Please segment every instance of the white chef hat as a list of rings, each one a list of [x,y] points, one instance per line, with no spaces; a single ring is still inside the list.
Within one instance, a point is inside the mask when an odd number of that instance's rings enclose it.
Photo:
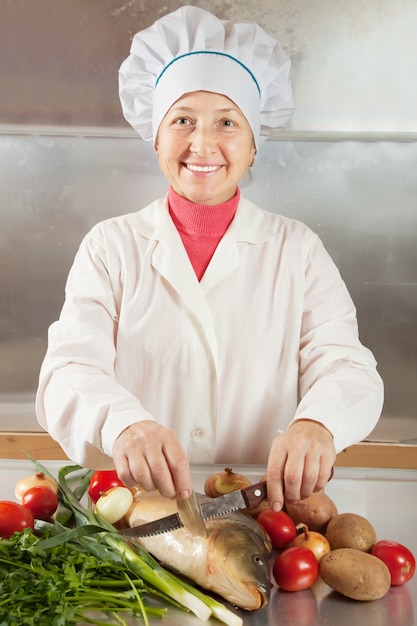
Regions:
[[[160,123],[169,109],[183,94],[201,90],[220,93],[228,97],[239,107],[251,126],[256,144],[286,124],[293,111],[292,91],[289,77],[290,61],[277,41],[255,23],[220,20],[208,11],[194,6],[184,6],[158,20],[150,27],[137,33],[133,39],[129,57],[123,62],[119,71],[119,93],[124,116],[144,140],[155,140]]]

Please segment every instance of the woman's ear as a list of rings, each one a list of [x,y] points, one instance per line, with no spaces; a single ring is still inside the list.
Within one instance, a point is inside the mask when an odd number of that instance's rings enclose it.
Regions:
[[[256,149],[255,145],[253,145],[250,153],[249,166],[250,167],[252,167],[255,161],[255,157],[257,153],[257,149]]]

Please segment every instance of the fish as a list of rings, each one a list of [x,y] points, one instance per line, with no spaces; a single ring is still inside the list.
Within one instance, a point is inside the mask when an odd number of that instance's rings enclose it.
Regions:
[[[250,514],[238,511],[204,521],[205,532],[191,532],[189,526],[151,536],[133,538],[137,543],[159,561],[163,566],[184,576],[197,585],[221,597],[237,608],[253,611],[263,608],[269,602],[271,586],[269,559],[272,549],[270,539],[263,529]],[[161,496],[158,491],[150,492],[141,491],[125,518],[126,526],[132,527],[179,512],[176,501]],[[201,501],[208,498],[200,493],[196,497]]]

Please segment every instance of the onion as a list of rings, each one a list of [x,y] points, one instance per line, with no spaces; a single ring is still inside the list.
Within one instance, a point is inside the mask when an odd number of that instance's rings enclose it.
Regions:
[[[126,487],[113,487],[101,495],[95,505],[95,513],[112,524],[116,523],[124,517],[132,505],[133,501],[133,496],[131,490]]]
[[[330,551],[330,546],[329,542],[325,536],[318,532],[309,530],[307,525],[303,524],[299,524],[296,529],[300,532],[291,544],[293,546],[301,546],[310,549],[316,557],[317,561],[319,561],[323,555]]]
[[[240,474],[236,473],[230,468],[225,468],[225,470],[220,472],[215,473],[208,477],[205,482],[204,489],[205,494],[210,497],[216,497],[250,486],[251,482],[248,478]]]
[[[49,487],[56,495],[58,492],[58,484],[56,480],[46,475],[42,472],[38,472],[36,473],[22,478],[16,483],[14,492],[17,500],[21,502],[23,496],[26,491],[33,487],[44,486]]]

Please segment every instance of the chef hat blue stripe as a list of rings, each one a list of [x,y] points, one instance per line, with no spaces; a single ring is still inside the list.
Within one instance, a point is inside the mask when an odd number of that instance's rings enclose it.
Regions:
[[[257,88],[259,95],[261,95],[260,87],[256,78],[251,70],[243,63],[240,60],[233,56],[223,52],[207,50],[197,50],[180,55],[171,60],[163,69],[158,76],[155,83],[155,88],[158,84],[158,83],[165,72],[171,65],[180,59],[189,56],[201,54],[211,54],[226,57],[234,61],[239,64],[242,68],[246,70],[254,82]]]

